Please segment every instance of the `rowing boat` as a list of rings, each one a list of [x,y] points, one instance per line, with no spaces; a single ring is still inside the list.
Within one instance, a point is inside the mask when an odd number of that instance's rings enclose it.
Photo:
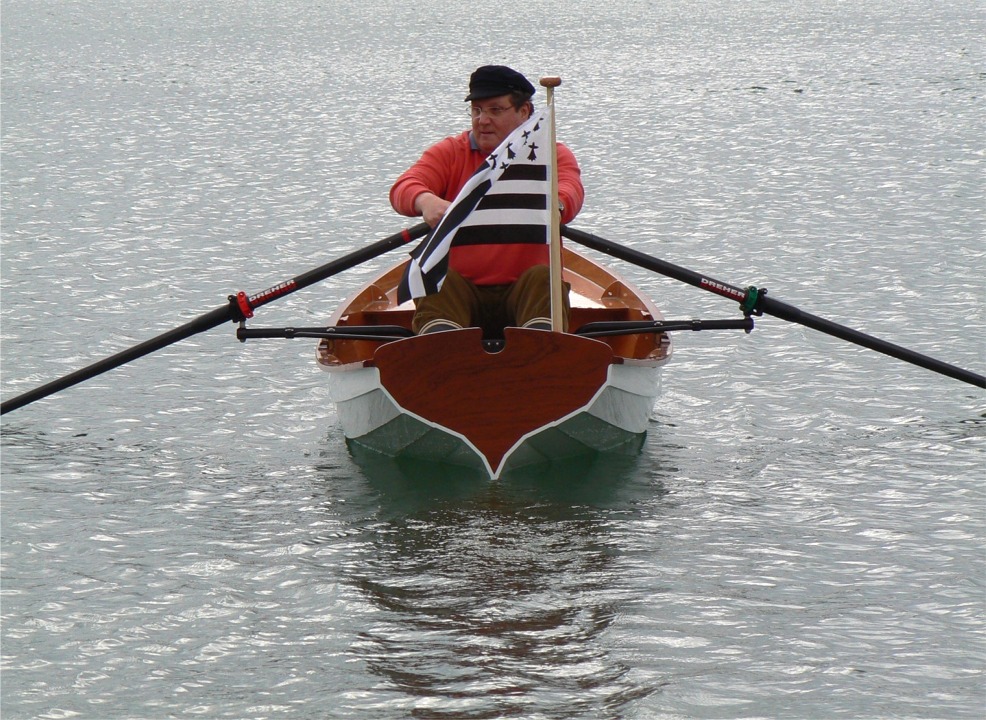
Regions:
[[[408,458],[484,468],[493,479],[514,468],[597,452],[614,452],[640,445],[660,388],[660,369],[671,358],[671,341],[667,333],[645,329],[664,320],[657,308],[635,287],[592,260],[566,247],[563,251],[564,280],[571,285],[571,333],[507,327],[500,338],[484,338],[482,329],[472,328],[414,336],[410,330],[414,304],[397,302],[397,290],[406,262],[382,272],[341,305],[329,323],[336,335],[320,339],[317,348],[317,364],[329,374],[331,395],[347,442],[396,458]],[[627,326],[639,332],[623,333]]]

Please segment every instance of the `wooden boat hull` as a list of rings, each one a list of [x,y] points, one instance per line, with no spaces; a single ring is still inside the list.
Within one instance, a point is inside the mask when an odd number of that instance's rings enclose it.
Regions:
[[[375,352],[373,365],[334,374],[331,393],[346,437],[386,455],[412,457],[466,465],[482,464],[493,478],[512,467],[594,451],[612,451],[635,442],[646,431],[649,415],[659,391],[658,368],[623,364],[606,343],[565,334],[508,327],[503,350],[491,354],[484,349],[478,328],[420,336],[384,344]]]
[[[318,361],[330,374],[330,392],[347,440],[386,455],[485,468],[492,479],[512,468],[589,453],[639,449],[660,389],[660,368],[670,357],[670,341],[665,335],[592,339],[581,335],[506,327],[501,346],[492,351],[477,327],[388,341],[324,340],[319,344]],[[567,249],[566,279],[572,283],[573,318],[579,324],[601,318],[661,319],[656,309],[629,286]],[[393,324],[408,326],[414,308],[397,306],[393,291],[400,274],[397,267],[367,286],[335,315],[335,326]]]

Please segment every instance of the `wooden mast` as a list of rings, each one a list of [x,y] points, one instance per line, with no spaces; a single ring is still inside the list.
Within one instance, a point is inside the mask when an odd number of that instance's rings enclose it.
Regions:
[[[550,163],[551,170],[549,200],[550,242],[549,254],[550,260],[550,272],[551,324],[553,332],[562,332],[564,328],[564,317],[560,225],[558,190],[557,150],[555,127],[554,88],[561,84],[561,78],[556,76],[540,78],[539,84],[546,88],[546,103],[548,110],[549,125]]]

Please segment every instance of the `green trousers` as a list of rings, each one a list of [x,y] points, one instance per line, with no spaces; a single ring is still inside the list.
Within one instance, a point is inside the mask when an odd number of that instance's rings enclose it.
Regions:
[[[550,270],[545,264],[528,268],[514,283],[494,286],[477,286],[454,270],[449,270],[439,292],[415,300],[416,311],[412,323],[413,332],[419,333],[435,322],[452,323],[461,327],[481,327],[486,338],[502,337],[503,328],[507,326],[521,326],[536,321],[550,322]],[[569,300],[569,283],[563,283],[564,330],[568,330]]]

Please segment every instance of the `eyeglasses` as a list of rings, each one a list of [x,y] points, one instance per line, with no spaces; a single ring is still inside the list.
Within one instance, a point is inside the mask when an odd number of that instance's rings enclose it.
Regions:
[[[514,109],[512,106],[503,107],[495,106],[484,108],[474,106],[469,107],[469,113],[473,119],[478,119],[484,114],[493,119],[497,118],[507,111]]]

